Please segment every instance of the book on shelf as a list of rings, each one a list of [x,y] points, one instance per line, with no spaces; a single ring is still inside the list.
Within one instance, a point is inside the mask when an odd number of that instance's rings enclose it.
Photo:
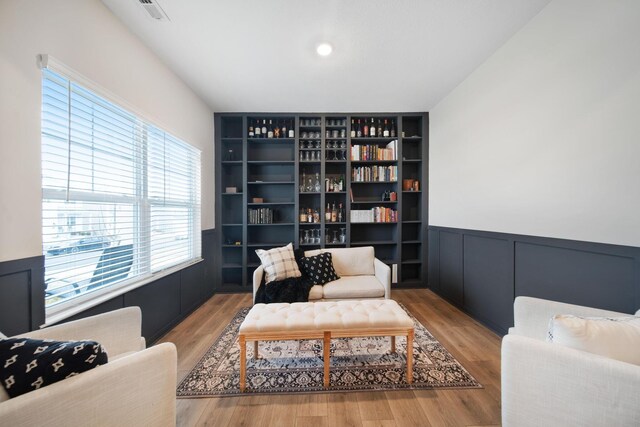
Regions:
[[[255,209],[251,208],[248,211],[248,224],[273,224],[273,210],[270,208],[259,208]]]
[[[397,166],[384,166],[380,165],[378,166],[358,166],[352,168],[352,182],[397,182],[398,171]]]
[[[397,223],[398,217],[396,209],[380,206],[364,210],[351,210],[350,213],[351,223]]]
[[[397,160],[397,140],[392,140],[387,144],[385,148],[370,144],[366,145],[360,145],[356,144],[351,147],[351,161],[373,161],[377,160],[384,161],[392,161]]]

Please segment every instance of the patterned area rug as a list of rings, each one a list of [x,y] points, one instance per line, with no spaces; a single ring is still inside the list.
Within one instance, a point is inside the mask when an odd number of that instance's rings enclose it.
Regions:
[[[188,375],[182,380],[177,389],[177,397],[211,397],[301,392],[305,393],[335,391],[385,390],[448,388],[478,388],[482,387],[450,353],[409,313],[415,324],[414,357],[414,384],[406,384],[406,337],[396,337],[396,354],[390,353],[390,337],[347,338],[331,339],[330,384],[329,390],[323,387],[322,340],[259,342],[259,359],[253,359],[253,343],[247,343],[247,388],[243,394],[239,390],[239,347],[237,339],[239,327],[250,309],[246,308],[239,311],[230,323]]]

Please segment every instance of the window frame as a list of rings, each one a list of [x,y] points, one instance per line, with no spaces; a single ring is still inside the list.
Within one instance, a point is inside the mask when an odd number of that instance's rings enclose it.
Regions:
[[[75,84],[125,111],[135,117],[136,125],[141,131],[135,138],[140,138],[133,151],[139,159],[149,155],[148,127],[152,127],[171,137],[179,143],[187,145],[196,155],[189,160],[199,162],[193,184],[187,201],[167,200],[162,201],[150,199],[148,190],[149,163],[145,160],[139,162],[143,165],[142,171],[136,166],[134,181],[135,189],[134,195],[109,195],[109,203],[122,203],[132,206],[136,223],[134,235],[134,256],[141,260],[144,267],[134,277],[77,295],[64,301],[45,307],[45,325],[53,324],[137,288],[144,286],[161,278],[170,275],[202,261],[201,230],[202,204],[201,184],[202,174],[202,163],[201,150],[185,142],[185,139],[173,136],[166,131],[167,127],[143,113],[127,102],[48,55],[39,55],[38,60],[42,73],[40,86],[42,99],[44,89],[45,69],[61,76],[69,81],[69,94],[72,90],[71,85]],[[151,268],[152,258],[151,225],[151,210],[153,206],[186,207],[190,212],[188,222],[188,235],[191,242],[188,251],[188,260],[155,271]],[[65,191],[60,189],[46,188],[41,181],[42,196],[41,201],[41,208],[48,202],[63,202],[69,200],[84,202],[104,202],[104,197],[96,197],[97,192],[76,190]],[[44,222],[39,230],[44,231]],[[41,138],[41,150],[44,143]]]

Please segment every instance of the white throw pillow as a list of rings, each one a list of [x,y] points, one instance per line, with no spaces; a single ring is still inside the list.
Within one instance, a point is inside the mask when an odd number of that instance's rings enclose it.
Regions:
[[[580,350],[633,364],[640,365],[640,317],[590,318],[585,318],[569,315],[556,315],[550,321],[547,341]]]
[[[283,247],[275,248],[268,250],[257,250],[255,251],[261,261],[265,274],[265,283],[269,283],[276,280],[282,280],[293,277],[300,277],[301,274],[294,256],[293,247],[292,243],[290,243]]]
[[[0,334],[0,339],[4,339],[8,337],[5,335],[4,335],[1,331]]]
[[[637,312],[636,310],[635,316],[640,316],[640,308]]]

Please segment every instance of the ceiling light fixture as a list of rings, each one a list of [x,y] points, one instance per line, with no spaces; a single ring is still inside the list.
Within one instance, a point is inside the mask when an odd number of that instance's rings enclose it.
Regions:
[[[327,56],[331,54],[332,50],[332,46],[328,43],[322,43],[317,46],[316,50],[318,55],[323,56]]]

